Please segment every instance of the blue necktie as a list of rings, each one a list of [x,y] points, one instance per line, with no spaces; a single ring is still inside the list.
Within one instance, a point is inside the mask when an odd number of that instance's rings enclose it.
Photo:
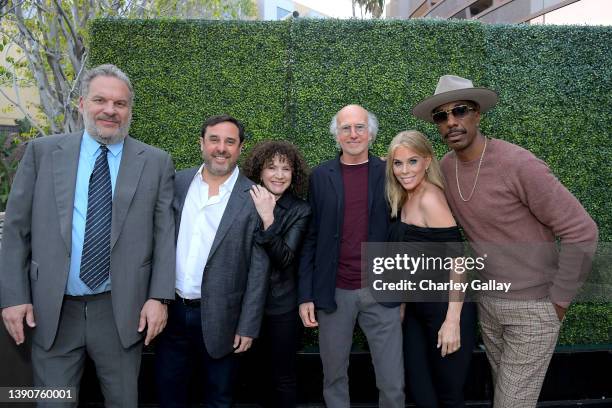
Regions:
[[[112,209],[112,187],[107,158],[108,148],[104,145],[100,145],[101,152],[96,161],[89,182],[88,199],[85,234],[80,271],[80,278],[90,289],[94,290],[109,278],[110,264],[110,244]]]

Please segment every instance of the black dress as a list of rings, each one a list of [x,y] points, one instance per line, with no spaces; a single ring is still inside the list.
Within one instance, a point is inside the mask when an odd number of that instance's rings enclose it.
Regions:
[[[411,392],[417,407],[464,407],[463,391],[475,343],[476,309],[472,302],[464,302],[461,312],[460,323],[461,347],[454,353],[441,357],[440,350],[437,346],[438,332],[444,322],[448,306],[448,300],[436,302],[407,302],[403,324],[404,358],[406,385]],[[441,252],[438,256],[461,257],[460,246],[452,243],[462,242],[462,238],[458,227],[440,228],[420,227],[397,221],[390,226],[388,242],[406,242],[447,243],[436,247]]]

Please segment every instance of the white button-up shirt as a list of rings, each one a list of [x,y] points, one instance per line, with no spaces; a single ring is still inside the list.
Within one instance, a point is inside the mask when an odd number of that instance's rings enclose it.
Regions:
[[[238,177],[239,171],[236,167],[229,178],[219,187],[219,194],[209,198],[209,185],[203,180],[202,173],[205,165],[202,165],[189,186],[182,212],[177,244],[176,261],[176,291],[181,298],[192,299],[201,299],[201,287],[204,270],[217,230],[233,189]]]

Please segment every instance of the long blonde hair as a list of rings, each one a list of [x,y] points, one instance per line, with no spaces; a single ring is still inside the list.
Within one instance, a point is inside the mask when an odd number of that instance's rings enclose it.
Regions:
[[[392,219],[397,217],[399,210],[407,198],[407,192],[397,180],[393,172],[393,158],[395,150],[401,146],[412,150],[424,158],[431,158],[431,162],[428,169],[425,174],[425,179],[429,182],[444,190],[444,179],[442,175],[439,163],[436,158],[431,144],[427,138],[421,133],[415,130],[410,130],[401,132],[394,137],[389,145],[386,162],[386,179],[385,186],[386,198],[390,206]]]

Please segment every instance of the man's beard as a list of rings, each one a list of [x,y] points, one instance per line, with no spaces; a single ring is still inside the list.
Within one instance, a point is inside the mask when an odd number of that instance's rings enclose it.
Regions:
[[[214,176],[221,177],[231,174],[234,170],[238,162],[234,162],[228,161],[225,167],[220,167],[213,162],[213,158],[206,153],[202,151],[202,157],[207,171]],[[228,155],[222,155],[229,159]]]
[[[119,127],[115,133],[108,135],[104,135],[103,130],[97,127],[95,123],[95,118],[88,113],[83,115],[84,126],[88,134],[94,139],[100,143],[106,145],[111,145],[122,141],[128,135],[132,117],[131,112],[126,121],[123,125]]]

